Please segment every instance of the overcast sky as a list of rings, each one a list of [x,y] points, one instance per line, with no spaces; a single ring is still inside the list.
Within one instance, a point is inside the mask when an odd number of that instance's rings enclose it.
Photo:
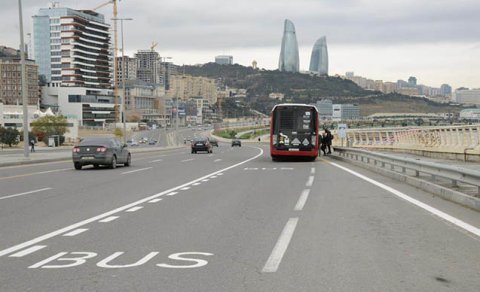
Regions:
[[[387,81],[406,80],[410,76],[416,76],[420,84],[438,87],[445,82],[456,88],[462,86],[480,89],[480,0],[227,0],[121,0],[119,4],[119,17],[130,17],[135,20],[125,23],[125,49],[131,54],[138,49],[148,49],[152,41],[158,42],[157,49],[162,56],[171,57],[175,64],[196,64],[214,61],[214,55],[225,54],[233,55],[235,64],[250,65],[255,58],[260,68],[277,69],[284,19],[288,18],[295,24],[300,53],[300,70],[308,70],[311,50],[317,38],[326,35],[329,54],[329,73],[344,75],[346,71],[354,71],[356,75]],[[0,44],[18,48],[19,39],[18,10],[17,0],[0,0],[3,6],[0,12]],[[49,0],[23,0],[25,33],[33,31],[31,17],[42,7],[48,7]],[[62,6],[78,9],[92,9],[108,0],[59,0]],[[110,23],[113,8],[109,5],[98,10]]]

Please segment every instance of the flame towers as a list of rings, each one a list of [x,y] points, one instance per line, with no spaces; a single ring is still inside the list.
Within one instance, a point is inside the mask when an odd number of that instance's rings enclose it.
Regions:
[[[309,71],[316,73],[320,75],[328,75],[328,54],[326,41],[326,37],[323,36],[317,40],[314,45],[311,56]]]
[[[299,72],[299,54],[298,45],[296,37],[295,26],[290,20],[286,19],[284,23],[284,31],[283,33],[281,49],[279,61],[279,71],[294,72]]]

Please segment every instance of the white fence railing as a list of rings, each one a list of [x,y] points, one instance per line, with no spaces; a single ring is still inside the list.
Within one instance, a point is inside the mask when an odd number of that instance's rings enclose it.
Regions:
[[[343,143],[349,147],[395,149],[424,151],[480,155],[480,124],[474,125],[453,126],[443,127],[413,127],[391,128],[350,129],[347,132],[347,141]],[[338,147],[341,143],[341,139],[335,139],[334,142]]]

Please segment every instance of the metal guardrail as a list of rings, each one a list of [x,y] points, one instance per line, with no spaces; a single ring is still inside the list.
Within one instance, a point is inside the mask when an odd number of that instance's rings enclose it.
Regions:
[[[466,169],[435,163],[406,158],[394,157],[379,153],[373,153],[369,151],[349,148],[335,147],[335,151],[341,156],[369,164],[384,168],[389,166],[391,171],[396,169],[394,168],[399,168],[403,174],[406,174],[407,170],[413,171],[415,177],[419,177],[422,174],[426,174],[431,176],[434,181],[437,178],[442,178],[451,181],[451,187],[458,187],[458,182],[468,185],[476,187],[477,189],[475,197],[480,197],[480,171]]]

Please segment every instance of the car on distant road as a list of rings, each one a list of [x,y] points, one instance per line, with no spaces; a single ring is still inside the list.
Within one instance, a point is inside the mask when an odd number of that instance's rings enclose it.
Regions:
[[[133,140],[128,140],[127,143],[127,145],[134,146],[139,146],[138,142],[136,140],[132,139]]]
[[[107,165],[113,169],[117,167],[117,164],[124,164],[124,166],[131,166],[131,154],[128,149],[127,144],[123,144],[117,139],[109,137],[89,137],[81,140],[78,146],[75,146],[72,150],[72,157],[75,169],[80,170],[83,166],[92,165],[97,168],[101,165]]]
[[[231,145],[232,147],[237,146],[241,147],[241,140],[236,138],[232,140]]]
[[[218,147],[219,146],[218,144],[218,140],[214,138],[210,137],[211,138],[208,138],[211,145],[214,146]]]
[[[212,146],[208,139],[206,138],[196,138],[192,141],[191,146],[191,153],[193,154],[198,152],[199,151],[205,151],[209,153],[212,153]]]
[[[158,141],[154,139],[150,140],[149,140],[148,144],[150,145],[154,145],[157,144]]]

